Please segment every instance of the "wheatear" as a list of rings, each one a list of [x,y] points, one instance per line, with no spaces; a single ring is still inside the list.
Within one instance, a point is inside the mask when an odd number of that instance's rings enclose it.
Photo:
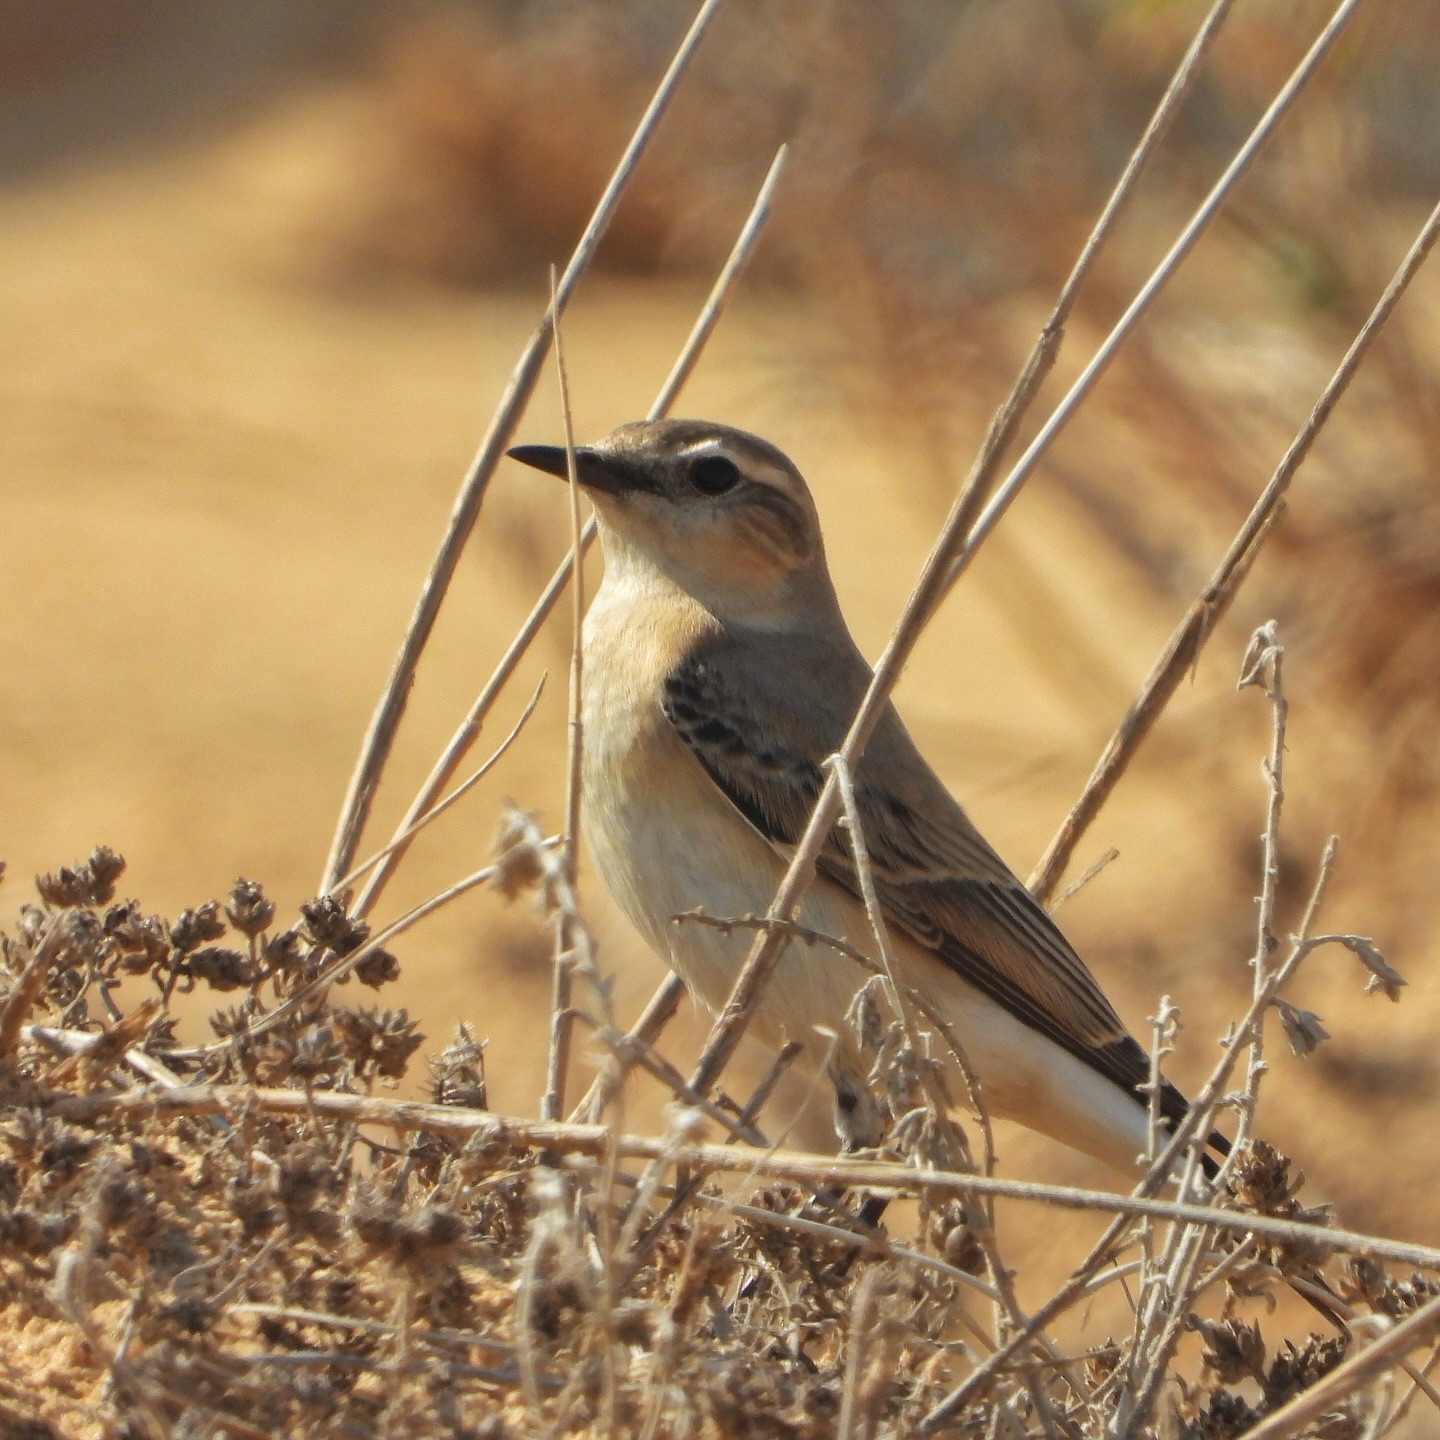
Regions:
[[[848,633],[826,565],[817,513],[804,479],[783,453],[753,435],[703,421],[629,423],[576,454],[578,477],[597,510],[606,573],[584,624],[583,775],[586,834],[602,881],[641,933],[708,1008],[723,1006],[754,936],[673,920],[695,907],[720,918],[766,913],[821,788],[825,759],[838,750],[873,673]],[[992,1111],[1130,1171],[1145,1145],[1148,1060],[1067,940],[975,828],[918,751],[895,711],[888,707],[855,774],[857,799],[880,901],[904,982],[925,996],[952,1025]],[[822,1025],[842,1037],[829,1059],[840,1136],[851,1146],[876,1143],[879,1114],[844,1016],[868,972],[833,949],[792,941],[779,963],[753,1024],[772,1045],[801,1041],[813,1058],[825,1052],[813,1029]],[[831,835],[797,920],[870,955],[875,948],[846,839]],[[564,477],[565,450],[528,444],[508,452],[527,465]],[[1186,1113],[1184,1097],[1167,1086],[1161,1108],[1170,1122]]]

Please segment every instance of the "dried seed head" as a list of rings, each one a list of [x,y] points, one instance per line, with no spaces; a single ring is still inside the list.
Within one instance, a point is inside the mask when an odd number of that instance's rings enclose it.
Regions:
[[[1440,1281],[1415,1272],[1405,1282],[1394,1279],[1376,1262],[1364,1257],[1347,1257],[1343,1267],[1339,1287],[1341,1295],[1352,1305],[1364,1304],[1374,1311],[1395,1319],[1402,1318],[1440,1293]]]
[[[394,1259],[403,1263],[441,1258],[463,1239],[467,1229],[464,1219],[454,1211],[441,1206],[428,1206],[418,1211],[407,1211],[399,1201],[379,1198],[367,1185],[358,1189],[348,1217],[357,1237],[371,1249],[388,1253]]]
[[[986,1264],[983,1250],[968,1220],[964,1201],[949,1200],[937,1207],[929,1217],[927,1229],[929,1239],[936,1252],[948,1263],[970,1274],[979,1275],[984,1273]]]
[[[170,939],[163,920],[157,916],[146,916],[137,901],[130,900],[121,904],[113,904],[103,914],[102,929],[110,947],[120,958],[121,967],[130,973],[141,974],[163,965],[168,961],[170,953]]]
[[[1223,1389],[1212,1394],[1205,1410],[1186,1424],[1183,1433],[1184,1440],[1235,1440],[1249,1430],[1262,1416],[1240,1396]]]
[[[301,932],[296,928],[290,928],[266,940],[261,951],[264,963],[270,970],[289,975],[298,974],[305,975],[307,968],[306,948]],[[318,974],[318,964],[313,967]]]
[[[1293,1053],[1298,1057],[1304,1057],[1314,1052],[1330,1035],[1323,1025],[1319,1016],[1313,1012],[1296,1006],[1285,1000],[1277,997],[1273,1003],[1279,1015]]]
[[[1110,1376],[1121,1362],[1122,1351],[1112,1338],[1108,1337],[1106,1341],[1084,1360],[1084,1375],[1087,1385],[1093,1390],[1098,1389]]]
[[[289,1145],[280,1158],[274,1174],[273,1193],[280,1204],[290,1212],[309,1209],[321,1195],[330,1193],[339,1182],[334,1162],[319,1146],[307,1141],[298,1141]]]
[[[265,897],[260,884],[241,877],[236,880],[225,908],[225,912],[232,926],[240,933],[252,938],[266,930],[274,919],[275,905]]]
[[[1235,1159],[1226,1186],[1240,1207],[1263,1215],[1288,1216],[1294,1196],[1303,1183],[1303,1175],[1290,1181],[1290,1160],[1263,1139],[1253,1139],[1245,1145]]]
[[[336,1036],[347,1058],[362,1078],[375,1074],[397,1079],[404,1075],[410,1057],[424,1040],[406,1011],[352,1010],[336,1006],[331,1016]]]
[[[1380,951],[1367,936],[1342,936],[1338,941],[1351,951],[1371,972],[1371,977],[1366,986],[1367,994],[1379,988],[1393,1002],[1398,1002],[1400,989],[1408,983],[1388,962]]]
[[[1275,1409],[1314,1384],[1338,1365],[1348,1352],[1350,1336],[1337,1334],[1325,1336],[1312,1333],[1299,1348],[1287,1339],[1282,1350],[1277,1352],[1264,1386],[1267,1408]]]
[[[437,1057],[430,1061],[431,1076],[430,1091],[433,1103],[482,1110],[487,1108],[487,1091],[484,1062],[484,1044],[476,1040],[469,1026],[463,1023],[457,1025],[455,1037],[447,1048]]]
[[[170,939],[174,948],[184,954],[188,954],[208,942],[220,938],[225,932],[225,924],[220,918],[220,905],[214,901],[208,901],[197,907],[184,911],[170,927]]]
[[[1323,1229],[1333,1224],[1333,1212],[1328,1205],[1309,1207],[1302,1206],[1296,1197],[1304,1182],[1303,1173],[1290,1178],[1290,1160],[1265,1141],[1258,1139],[1249,1142],[1236,1157],[1226,1185],[1239,1208],[1316,1227],[1317,1233],[1313,1244],[1294,1241],[1262,1248],[1260,1253],[1286,1275],[1311,1276],[1331,1253],[1324,1242]]]
[[[390,952],[382,948],[374,951],[356,964],[353,971],[357,979],[366,986],[377,989],[398,979],[400,974],[399,960]]]
[[[246,987],[255,981],[256,972],[248,957],[240,951],[221,947],[207,946],[196,951],[185,960],[181,972],[189,977],[202,982],[217,991],[228,991]]]
[[[366,941],[371,931],[366,921],[348,916],[343,900],[334,896],[324,895],[299,907],[313,940],[339,956],[350,954]]]
[[[310,1021],[289,1032],[276,1033],[265,1037],[255,1064],[256,1078],[266,1084],[300,1083],[307,1086],[338,1075],[347,1057],[333,1030],[328,1025]]]
[[[502,814],[494,845],[496,871],[492,884],[509,900],[540,886],[545,874],[544,854],[537,840],[539,834],[533,816],[508,806]]]
[[[1264,1383],[1266,1348],[1257,1322],[1248,1326],[1235,1318],[1212,1323],[1192,1314],[1186,1320],[1187,1328],[1199,1333],[1205,1342],[1204,1365],[1214,1371],[1221,1384],[1233,1384],[1252,1377]]]
[[[108,847],[97,846],[88,859],[74,867],[61,867],[55,872],[36,877],[36,886],[43,900],[55,908],[107,904],[113,897],[115,884],[125,867],[124,859]]]
[[[263,1182],[242,1176],[227,1182],[225,1194],[227,1206],[238,1220],[247,1236],[252,1236],[272,1229],[279,1221],[280,1213],[274,1202],[274,1191]]]
[[[879,1049],[885,1034],[886,1018],[882,1010],[880,998],[884,981],[878,976],[872,976],[857,992],[846,1014],[846,1021],[853,1033],[857,1044],[863,1053],[871,1054]]]

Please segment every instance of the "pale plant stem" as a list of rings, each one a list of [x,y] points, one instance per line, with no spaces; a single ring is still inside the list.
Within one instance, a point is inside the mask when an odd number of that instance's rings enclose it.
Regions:
[[[941,1151],[951,1168],[974,1165],[969,1148],[950,1119],[947,1097],[939,1087],[912,1013],[909,990],[900,983],[895,956],[876,890],[851,772],[841,756],[834,755],[825,762],[825,767],[833,772],[839,785],[843,824],[847,829],[863,903],[879,957],[879,974],[885,986],[889,1004],[902,1026],[932,1114]],[[995,1267],[1002,1270],[997,1257],[993,1257]]]
[[[909,1003],[941,1036],[961,1072],[982,1136],[984,1159],[983,1174],[994,1174],[996,1156],[992,1125],[978,1076],[973,1070],[952,1026],[922,992],[907,986],[904,993]],[[713,917],[696,910],[672,917],[674,921],[704,924],[727,932],[735,929],[774,930],[808,945],[818,944],[843,955],[882,980],[886,978],[880,963],[847,942],[799,924],[754,916],[730,917]]]
[[[1160,1102],[1163,1091],[1163,1059],[1172,1052],[1178,1012],[1167,994],[1161,997],[1157,1015],[1152,1018],[1152,1037],[1149,1079],[1147,1089],[1147,1134],[1145,1160],[1147,1167],[1154,1164],[1160,1150],[1161,1121]],[[1138,1242],[1142,1258],[1140,1286],[1142,1297],[1153,1278],[1153,1225],[1147,1220],[1138,1227]]]
[[[561,854],[566,883],[573,889],[578,878],[583,751],[583,675],[584,565],[576,561],[572,586],[572,638],[568,704],[569,712],[564,829],[562,833]],[[540,1108],[541,1119],[557,1120],[562,1112],[569,1059],[571,1029],[571,976],[572,924],[570,914],[563,912],[555,929],[550,1026],[545,1089]],[[552,328],[564,434],[573,557],[581,557],[581,506],[571,406],[559,315],[552,309]],[[555,304],[554,275],[552,270],[552,308]]]
[[[1278,945],[1273,924],[1279,884],[1279,840],[1284,797],[1283,781],[1287,709],[1283,688],[1283,653],[1272,621],[1254,632],[1241,667],[1240,687],[1262,686],[1272,705],[1271,744],[1262,772],[1266,783],[1267,803],[1262,839],[1262,882],[1257,904],[1257,939],[1252,961],[1252,998],[1258,1000],[1265,992],[1270,976],[1270,961]],[[1131,1406],[1118,1408],[1110,1432],[1116,1437],[1130,1437],[1144,1424],[1181,1334],[1181,1316],[1189,1308],[1190,1292],[1209,1232],[1194,1226],[1171,1226],[1158,1279],[1148,1294],[1132,1355],[1132,1364],[1144,1367],[1130,1387]],[[1239,1104],[1239,1123],[1232,1147],[1238,1152],[1245,1144],[1252,1129],[1264,1063],[1265,1005],[1260,1010],[1250,1033],[1245,1082]],[[1194,1151],[1180,1193],[1186,1196],[1193,1181]]]
[[[1108,368],[1121,346],[1199,240],[1337,39],[1363,0],[1342,0],[1329,21],[1166,254],[988,502],[952,560],[941,593],[948,589],[968,566],[980,544],[995,527],[1055,439]]]
[[[1384,1371],[1377,1382],[1377,1389],[1382,1393],[1372,1398],[1372,1411],[1360,1440],[1379,1440],[1386,1428],[1386,1417],[1393,1407],[1395,1375],[1390,1371]]]
[[[1203,1227],[1190,1225],[1172,1227],[1182,1239],[1175,1247],[1168,1273],[1153,1292],[1154,1298],[1143,1336],[1138,1337],[1133,1353],[1144,1362],[1141,1380],[1129,1388],[1126,1403],[1117,1405],[1110,1433],[1119,1440],[1137,1440],[1161,1386],[1169,1374],[1170,1361],[1182,1335],[1185,1319],[1197,1290],[1196,1277],[1210,1233]],[[1158,1338],[1154,1333],[1163,1321]]]
[[[0,1003],[0,1059],[12,1055],[20,1039],[26,1018],[38,1000],[53,969],[77,935],[79,922],[63,912],[50,918],[44,934],[35,945],[32,954]]]
[[[1157,1015],[1152,1018],[1152,1037],[1149,1078],[1147,1088],[1147,1134],[1144,1160],[1147,1167],[1154,1165],[1160,1151],[1161,1122],[1160,1103],[1163,1090],[1163,1059],[1172,1052],[1177,1013],[1167,994],[1161,997]],[[1152,1293],[1161,1282],[1161,1271],[1155,1262],[1153,1221],[1147,1217],[1137,1227],[1137,1240],[1140,1256],[1139,1302],[1136,1315],[1136,1336],[1140,1333],[1141,1318],[1147,1313]],[[1126,1365],[1132,1376],[1141,1348],[1136,1343],[1131,1346]]]
[[[839,752],[852,770],[858,763],[917,640],[945,594],[970,561],[1131,332],[1203,232],[1341,32],[1361,0],[1342,0],[1334,15],[1158,267],[968,530],[971,497],[963,490],[928,557]],[[710,1034],[691,1080],[696,1090],[709,1090],[733,1055],[786,942],[773,931],[758,937]],[[790,919],[814,876],[816,859],[839,813],[838,787],[833,773],[827,778],[768,913],[773,918]]]
[[[533,334],[515,367],[487,432],[461,486],[445,534],[423,586],[417,606],[365,736],[343,805],[319,890],[323,894],[352,865],[379,781],[399,727],[420,661],[493,475],[539,377],[551,337],[548,314]],[[590,264],[629,183],[721,1],[704,0],[646,108],[557,285],[554,314],[561,314]]]
[[[489,713],[558,602],[577,565],[576,555],[586,555],[599,530],[593,517],[583,527],[579,543],[558,567],[431,771],[400,824],[393,851],[360,896],[351,912],[362,917],[370,912],[409,846],[398,836],[433,804],[478,738]],[[701,310],[672,369],[646,417],[652,421],[667,415],[699,360],[752,255],[772,210],[774,197],[789,152],[784,145],[777,152],[744,225]]]
[[[897,1260],[941,1274],[977,1292],[993,1302],[998,1298],[995,1288],[979,1278],[940,1259],[898,1244],[879,1234],[868,1236],[828,1224],[753,1206],[724,1197],[699,1194],[696,1200],[725,1210],[736,1217],[752,1223],[797,1230],[837,1244],[846,1244],[883,1258]],[[994,1349],[994,1341],[981,1330],[976,1333],[987,1349]]]
[[[1210,50],[1234,0],[1215,0],[1176,70],[1102,209],[1057,297],[1053,310],[1038,334],[1009,395],[995,413],[952,512],[958,534],[971,527],[993,483],[994,476],[1059,353],[1067,323],[1084,282],[1138,187],[1138,183],[1198,76],[1200,64]]]
[[[1257,685],[1264,689],[1272,709],[1272,731],[1270,751],[1263,772],[1267,793],[1267,807],[1262,839],[1262,885],[1258,899],[1256,949],[1251,963],[1253,974],[1252,994],[1257,997],[1264,991],[1269,976],[1270,961],[1279,943],[1274,931],[1274,918],[1279,886],[1279,834],[1284,798],[1284,761],[1288,707],[1283,689],[1283,647],[1278,643],[1273,621],[1254,632],[1239,686]],[[1251,1035],[1248,1068],[1235,1140],[1237,1148],[1245,1143],[1253,1129],[1260,1080],[1264,1070],[1265,1007]]]
[[[1381,1432],[1386,1435],[1407,1415],[1417,1394],[1423,1393],[1440,1409],[1440,1394],[1430,1382],[1428,1376],[1440,1361],[1440,1349],[1433,1349],[1429,1358],[1412,1376],[1412,1385],[1388,1418]]]
[[[871,1268],[864,1273],[857,1287],[851,1310],[846,1362],[842,1391],[842,1402],[836,1429],[836,1440],[864,1440],[863,1433],[857,1429],[856,1403],[865,1355],[865,1347],[871,1331],[876,1289],[881,1279],[879,1269]]]
[[[1318,1244],[1329,1250],[1440,1271],[1440,1249],[1370,1235],[1182,1202],[966,1173],[928,1170],[897,1162],[773,1149],[761,1152],[727,1145],[614,1133],[613,1127],[540,1121],[454,1106],[338,1092],[190,1084],[173,1089],[137,1090],[56,1096],[36,1103],[43,1113],[83,1123],[107,1116],[243,1114],[247,1105],[266,1113],[337,1118],[348,1123],[444,1135],[489,1146],[603,1158],[612,1139],[621,1160],[662,1160],[706,1172],[733,1173],[795,1183],[892,1190],[898,1194],[983,1195],[1127,1217],[1151,1216],[1279,1242]]]
[[[1434,207],[1378,301],[1357,334],[1208,582],[1180,621],[1097,762],[1083,790],[1028,881],[1031,892],[1042,901],[1052,893],[1081,840],[1186,675],[1192,672],[1205,643],[1223,618],[1258,553],[1279,518],[1290,485],[1379,333],[1440,236],[1440,207]]]
[[[769,1143],[765,1136],[741,1116],[733,1115],[718,1103],[700,1095],[689,1087],[682,1073],[648,1043],[639,1041],[628,1032],[611,1031],[602,1026],[596,1026],[596,1039],[607,1048],[623,1070],[641,1069],[669,1090],[675,1099],[700,1111],[712,1122],[745,1143],[763,1148]]]
[[[624,1037],[624,1042],[649,1046],[653,1044],[678,1009],[685,992],[683,982],[673,972],[665,979],[647,1004],[641,1015]],[[591,1084],[586,1094],[571,1113],[570,1120],[575,1124],[587,1118],[590,1123],[598,1123],[602,1113],[602,1088],[598,1076]]]
[[[516,723],[497,749],[445,798],[421,813],[413,821],[397,832],[392,840],[336,882],[330,893],[338,894],[375,867],[386,861],[400,846],[407,846],[416,835],[447,811],[488,775],[509,750],[535,711],[544,688],[546,676],[542,676]]]
[[[1347,1323],[1361,1318],[1357,1312],[1327,1288],[1294,1276],[1287,1276],[1271,1266],[1270,1272],[1276,1279],[1282,1279],[1301,1295],[1320,1300]],[[1407,1360],[1402,1360],[1398,1365],[1412,1381],[1411,1389],[1407,1394],[1407,1399],[1418,1393],[1423,1394],[1440,1410],[1440,1394],[1426,1377],[1435,1357],[1421,1370]]]
[[[912,1053],[916,1073],[924,1089],[940,1151],[953,1168],[958,1162],[973,1169],[969,1149],[950,1118],[947,1098],[941,1090],[918,1031],[905,987],[899,983],[897,966],[877,892],[851,772],[841,756],[834,755],[825,762],[839,786],[843,824],[846,828],[861,894],[878,953],[890,1006],[901,1022]],[[968,1207],[970,1226],[983,1252],[996,1295],[994,1321],[998,1338],[1027,1322],[1015,1293],[1011,1275],[1000,1256],[990,1204],[984,1201]],[[1025,1378],[1047,1440],[1059,1440],[1055,1417],[1046,1392],[1035,1376]]]
[[[774,1057],[765,1075],[742,1109],[738,1118],[741,1123],[754,1124],[781,1079],[793,1064],[804,1052],[804,1047],[798,1042],[791,1041],[781,1048]]]

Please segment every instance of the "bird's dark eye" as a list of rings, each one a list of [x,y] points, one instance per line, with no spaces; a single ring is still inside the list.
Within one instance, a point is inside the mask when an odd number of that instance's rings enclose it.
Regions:
[[[720,495],[735,487],[741,479],[740,471],[733,461],[723,455],[710,455],[696,459],[689,468],[689,478],[696,488],[706,495]]]

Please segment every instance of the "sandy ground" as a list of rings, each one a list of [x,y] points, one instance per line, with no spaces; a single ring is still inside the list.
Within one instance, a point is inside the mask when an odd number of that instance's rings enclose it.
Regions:
[[[0,854],[9,862],[5,915],[25,900],[30,876],[107,842],[130,859],[125,889],[166,914],[224,891],[237,874],[263,880],[286,912],[314,892],[355,751],[459,480],[542,297],[397,289],[365,294],[317,285],[293,259],[290,204],[306,171],[271,128],[172,157],[9,192],[0,205],[0,471]],[[900,691],[900,706],[936,766],[1020,874],[1033,864],[1175,618],[1041,477],[931,629]],[[1174,1073],[1193,1082],[1245,991],[1262,790],[1256,774],[1267,725],[1259,697],[1229,693],[1247,625],[1265,617],[1243,605],[1082,851],[1081,866],[1115,844],[1122,858],[1061,912],[1065,924],[1137,1032],[1167,991],[1191,1021]],[[784,299],[748,293],[727,319],[680,407],[763,432],[790,452],[814,482],[840,595],[864,650],[877,654],[943,511],[944,499],[852,417],[817,360],[817,316]],[[1354,966],[1327,960],[1302,988],[1337,1038],[1329,1071],[1272,1047],[1275,1081],[1263,1124],[1352,1224],[1440,1242],[1430,1188],[1440,1172],[1428,1035],[1438,1000],[1420,956],[1397,957],[1413,986],[1401,1008],[1363,997]],[[421,674],[371,836],[387,832],[565,546],[564,495],[510,465],[499,474]],[[461,1019],[488,1037],[492,1104],[528,1114],[539,1096],[547,1015],[548,943],[524,914],[484,894],[454,904],[399,946],[405,974],[386,999],[409,1008],[438,1045]],[[383,908],[389,915],[485,862],[500,798],[513,797],[554,825],[561,800],[567,622],[561,617],[536,648],[491,725],[498,739],[548,666],[550,682],[528,734],[481,789],[417,846]],[[645,411],[694,315],[698,290],[608,279],[587,285],[566,332],[578,434],[590,437]],[[1324,807],[1325,767],[1353,741],[1302,706],[1292,721],[1292,783],[1306,827],[1344,825]],[[583,894],[628,1016],[659,979],[659,968],[588,877]],[[1017,1210],[1006,1222],[1025,1288],[1038,1292],[1071,1255],[1049,1218]],[[1106,1186],[1113,1176],[1048,1142],[1002,1128],[1005,1170]],[[553,384],[547,377],[520,438],[553,440],[561,433]],[[1332,927],[1382,928],[1342,886]],[[668,1041],[677,1057],[692,1053],[698,1027],[688,1018]],[[811,1119],[801,1137],[824,1144],[824,1123]]]

